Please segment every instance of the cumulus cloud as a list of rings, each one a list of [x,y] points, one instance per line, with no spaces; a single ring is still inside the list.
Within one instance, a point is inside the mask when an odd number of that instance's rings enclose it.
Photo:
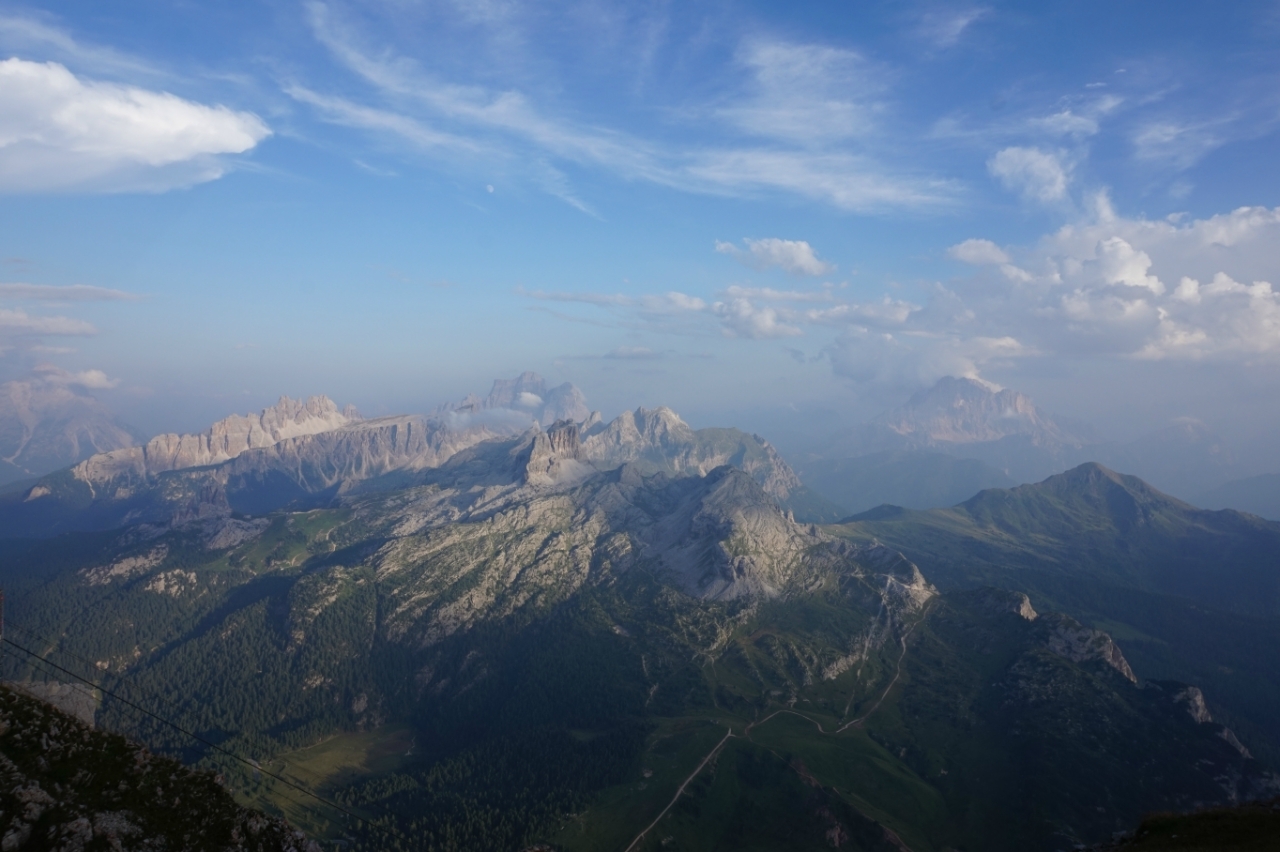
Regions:
[[[11,58],[0,62],[0,192],[87,191],[91,192],[160,191],[216,179],[228,169],[221,156],[249,151],[271,132],[257,116],[220,106],[207,106],[163,92],[78,78],[62,64]]]
[[[50,364],[43,364],[37,366],[33,371],[37,379],[49,385],[66,386],[77,386],[87,389],[111,389],[119,386],[119,380],[108,377],[103,371],[96,369],[91,369],[75,372],[71,372]]]
[[[834,271],[836,267],[819,259],[808,241],[773,238],[756,239],[744,238],[745,250],[727,242],[715,241],[715,251],[736,257],[747,265],[757,269],[778,268],[795,275],[820,276]]]
[[[1028,347],[1013,337],[964,336],[958,333],[926,332],[896,333],[853,327],[841,335],[825,352],[835,373],[858,383],[894,387],[911,387],[931,384],[944,376],[958,376],[984,381],[980,371],[993,365],[1005,363],[1034,354]]]
[[[1060,154],[1033,147],[1007,147],[996,153],[988,162],[988,169],[993,176],[999,179],[1006,188],[1019,193],[1026,199],[1046,203],[1059,202],[1066,198],[1070,175],[1069,167],[1065,165]]]
[[[1009,328],[1040,351],[1062,357],[1112,357],[1157,360],[1218,360],[1280,358],[1280,296],[1271,285],[1280,271],[1273,246],[1280,240],[1280,209],[1251,207],[1188,222],[1121,217],[1101,195],[1090,218],[1064,227],[1017,253],[1021,268],[1027,271],[1027,280],[1012,284],[1004,277],[979,276],[966,288],[972,292],[966,303],[978,328]]]
[[[615,313],[618,326],[644,320],[652,331],[763,340],[836,335],[822,352],[836,373],[856,382],[904,386],[918,385],[948,374],[987,380],[987,373],[1036,359],[1280,364],[1280,294],[1273,285],[1280,273],[1274,246],[1280,243],[1280,208],[1248,207],[1198,220],[1129,218],[1116,214],[1106,196],[1096,196],[1087,215],[1029,245],[1003,247],[976,237],[950,247],[948,255],[975,267],[970,276],[951,288],[935,284],[915,300],[888,293],[876,298],[850,298],[843,287],[781,289],[732,285],[708,299],[676,292],[661,294],[527,294],[537,298],[577,302]],[[613,357],[634,357],[619,350]]]
[[[775,338],[799,336],[803,334],[801,329],[784,321],[776,308],[769,306],[759,306],[744,298],[738,297],[714,303],[712,310],[722,323],[722,331],[726,336],[752,338]]]
[[[953,258],[974,265],[996,265],[1009,263],[1010,259],[1007,253],[990,240],[972,238],[952,246],[948,250],[948,255]]]
[[[522,408],[534,408],[542,405],[544,401],[541,396],[531,392],[521,392],[516,399],[516,405]]]

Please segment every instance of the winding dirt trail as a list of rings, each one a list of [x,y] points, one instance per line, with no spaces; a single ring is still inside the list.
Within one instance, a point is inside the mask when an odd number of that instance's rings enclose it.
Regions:
[[[880,707],[900,678],[903,663],[907,650],[906,640],[914,628],[914,624],[899,638],[902,650],[898,659],[894,676],[871,708],[859,718],[850,721],[831,731],[825,730],[821,723],[802,713],[789,709],[780,709],[761,719],[748,723],[741,736],[749,740],[752,729],[781,714],[791,714],[810,721],[822,735],[836,735],[852,727],[859,727]],[[671,800],[648,826],[637,835],[623,852],[631,852],[636,846],[658,823],[675,804],[688,786],[723,747],[729,739],[736,736],[731,727],[722,739],[702,760],[694,770],[682,783]]]
[[[724,737],[703,759],[695,769],[684,781],[677,790],[671,801],[664,808],[650,825],[645,828],[628,846],[624,852],[630,852],[658,822],[662,819],[683,793],[686,788],[702,770],[705,766],[734,734],[731,727]]]

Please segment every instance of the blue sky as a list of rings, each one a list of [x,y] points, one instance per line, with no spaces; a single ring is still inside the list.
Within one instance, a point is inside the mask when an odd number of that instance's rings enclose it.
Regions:
[[[1192,415],[1221,430],[1264,435],[1280,406],[1280,172],[1280,3],[1038,3],[1034,4],[771,3],[241,2],[121,2],[0,5],[0,380],[59,382],[99,395],[145,430],[193,429],[226,412],[259,408],[281,394],[325,393],[373,413],[424,409],[526,368],[579,384],[607,414],[637,404],[670,404],[694,421],[781,429],[864,418],[944,374],[967,375],[1030,392],[1046,407],[1091,420],[1118,437]]]

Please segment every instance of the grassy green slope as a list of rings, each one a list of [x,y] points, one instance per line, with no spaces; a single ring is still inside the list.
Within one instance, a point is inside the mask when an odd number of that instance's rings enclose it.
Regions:
[[[1161,494],[1135,478],[1118,475],[1096,465],[1086,465],[1038,484],[984,492],[951,509],[923,511],[881,509],[829,530],[854,539],[877,539],[908,554],[944,590],[992,584],[1029,593],[1038,607],[1059,610],[1114,634],[1135,667],[1149,677],[1179,679],[1203,687],[1214,711],[1272,763],[1280,762],[1280,615],[1275,602],[1280,580],[1280,525],[1235,512],[1204,512]]]

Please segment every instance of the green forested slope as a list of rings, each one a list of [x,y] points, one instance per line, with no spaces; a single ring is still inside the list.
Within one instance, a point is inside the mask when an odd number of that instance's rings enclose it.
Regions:
[[[283,822],[239,806],[211,773],[189,770],[171,758],[155,755],[118,735],[100,732],[9,686],[0,686],[0,844],[5,849],[87,850],[251,850],[255,852],[319,852],[319,846]]]

